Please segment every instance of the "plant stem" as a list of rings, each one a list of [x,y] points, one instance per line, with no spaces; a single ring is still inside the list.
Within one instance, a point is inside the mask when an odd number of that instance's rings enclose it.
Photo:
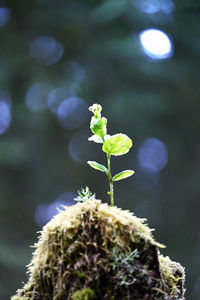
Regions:
[[[110,193],[110,202],[111,206],[114,206],[114,193],[113,182],[111,172],[110,159],[110,155],[107,154],[108,170],[108,177],[110,190],[109,195]]]

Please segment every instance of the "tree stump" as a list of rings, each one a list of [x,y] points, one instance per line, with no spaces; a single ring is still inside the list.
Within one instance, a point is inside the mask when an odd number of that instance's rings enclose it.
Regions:
[[[184,285],[185,275],[184,268],[179,264],[160,254],[159,249],[165,247],[153,239],[152,231],[145,223],[145,219],[138,218],[128,211],[116,207],[112,207],[95,199],[90,199],[70,207],[65,207],[48,223],[44,226],[37,244],[35,245],[36,249],[31,262],[28,267],[29,277],[28,283],[13,296],[12,300],[26,299],[45,300],[61,300],[120,299],[151,300],[161,299],[165,300],[184,299]]]

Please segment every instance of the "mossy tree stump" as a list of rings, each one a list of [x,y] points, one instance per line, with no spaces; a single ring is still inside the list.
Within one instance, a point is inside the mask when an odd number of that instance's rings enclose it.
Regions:
[[[25,299],[59,300],[120,299],[152,300],[161,299],[165,300],[184,299],[184,268],[178,263],[172,261],[167,257],[162,256],[158,250],[164,246],[155,241],[152,235],[152,230],[145,224],[145,220],[137,218],[131,213],[115,207],[111,207],[99,200],[88,200],[70,207],[66,207],[48,223],[43,228],[32,260],[28,267],[30,276],[27,284],[14,295],[11,300]]]

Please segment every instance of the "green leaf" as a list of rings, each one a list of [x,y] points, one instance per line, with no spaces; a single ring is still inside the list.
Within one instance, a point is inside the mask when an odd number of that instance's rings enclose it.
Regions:
[[[113,181],[118,181],[126,178],[133,175],[135,172],[131,170],[125,170],[117,174],[113,177]]]
[[[91,118],[90,127],[91,131],[96,135],[97,135],[103,138],[106,135],[107,131],[107,119],[103,117],[102,118],[96,117],[98,116],[94,116]]]
[[[119,133],[121,134],[116,134],[107,139],[103,145],[102,150],[108,154],[110,155],[119,156],[127,153],[132,146],[132,141],[127,135],[123,134]]]
[[[99,136],[95,135],[93,135],[87,139],[90,141],[92,141],[98,143],[103,143],[103,139]]]
[[[102,143],[103,145],[103,139],[100,137],[96,135],[92,135],[89,139],[88,137],[88,140],[91,141],[98,143]],[[110,135],[106,134],[104,137],[105,141],[106,140],[111,137],[110,136]]]
[[[94,161],[88,161],[87,163],[93,168],[101,171],[106,173],[107,174],[108,174],[108,170],[105,166]]]

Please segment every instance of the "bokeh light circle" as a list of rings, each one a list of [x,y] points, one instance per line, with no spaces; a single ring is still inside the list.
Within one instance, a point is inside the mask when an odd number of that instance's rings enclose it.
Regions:
[[[132,5],[142,12],[148,14],[154,14],[160,12],[167,14],[168,14],[172,13],[175,7],[175,6],[172,0],[150,0],[152,1],[146,0],[133,0],[131,1]]]
[[[48,101],[48,106],[52,113],[57,114],[57,111],[60,104],[64,99],[75,97],[79,88],[78,84],[74,82],[67,82],[64,87],[60,87],[52,89],[49,93],[47,103]]]
[[[48,66],[55,64],[60,60],[63,55],[64,51],[62,44],[55,40],[53,37],[49,36],[39,36],[34,39],[31,43],[30,48],[30,55],[35,58],[37,62],[43,65]]]
[[[5,7],[0,7],[0,27],[2,27],[6,25],[10,18],[11,10]]]
[[[7,102],[3,101],[0,101],[0,135],[1,135],[6,132],[7,129],[9,128],[11,120],[11,115],[10,106]]]
[[[57,117],[60,123],[64,128],[69,129],[75,129],[82,125],[87,119],[89,114],[88,111],[88,106],[85,101],[80,98],[76,97],[71,97],[71,98],[63,100],[58,107],[57,112]]]
[[[168,159],[168,154],[167,149],[164,143],[160,140],[152,137],[153,138],[148,138],[143,142],[139,148],[138,153],[138,159],[140,166],[148,171],[153,172],[158,172],[162,169],[164,168],[167,163]]]
[[[139,36],[140,43],[145,54],[153,59],[158,59],[156,60],[165,59],[171,57],[173,54],[173,45],[171,40],[168,36],[167,34],[160,30],[156,29],[148,29],[143,31],[142,31]]]
[[[52,217],[58,214],[58,208],[59,210],[63,210],[63,209],[62,205],[69,206],[73,205],[74,203],[74,199],[77,195],[73,193],[69,192],[67,192],[65,193],[59,194],[55,201],[56,202],[54,202],[47,204],[42,203],[37,206],[35,212],[35,222],[39,225],[37,226],[42,226],[44,225],[52,219]]]
[[[68,79],[78,83],[82,82],[85,77],[86,73],[85,69],[77,62],[75,61],[69,61],[63,66],[64,70],[64,73],[66,77]]]
[[[34,112],[38,112],[44,110],[47,106],[47,98],[49,93],[52,88],[52,87],[50,84],[46,83],[42,83],[36,82],[38,83],[34,83],[28,90],[25,98],[26,104],[30,111]]]

